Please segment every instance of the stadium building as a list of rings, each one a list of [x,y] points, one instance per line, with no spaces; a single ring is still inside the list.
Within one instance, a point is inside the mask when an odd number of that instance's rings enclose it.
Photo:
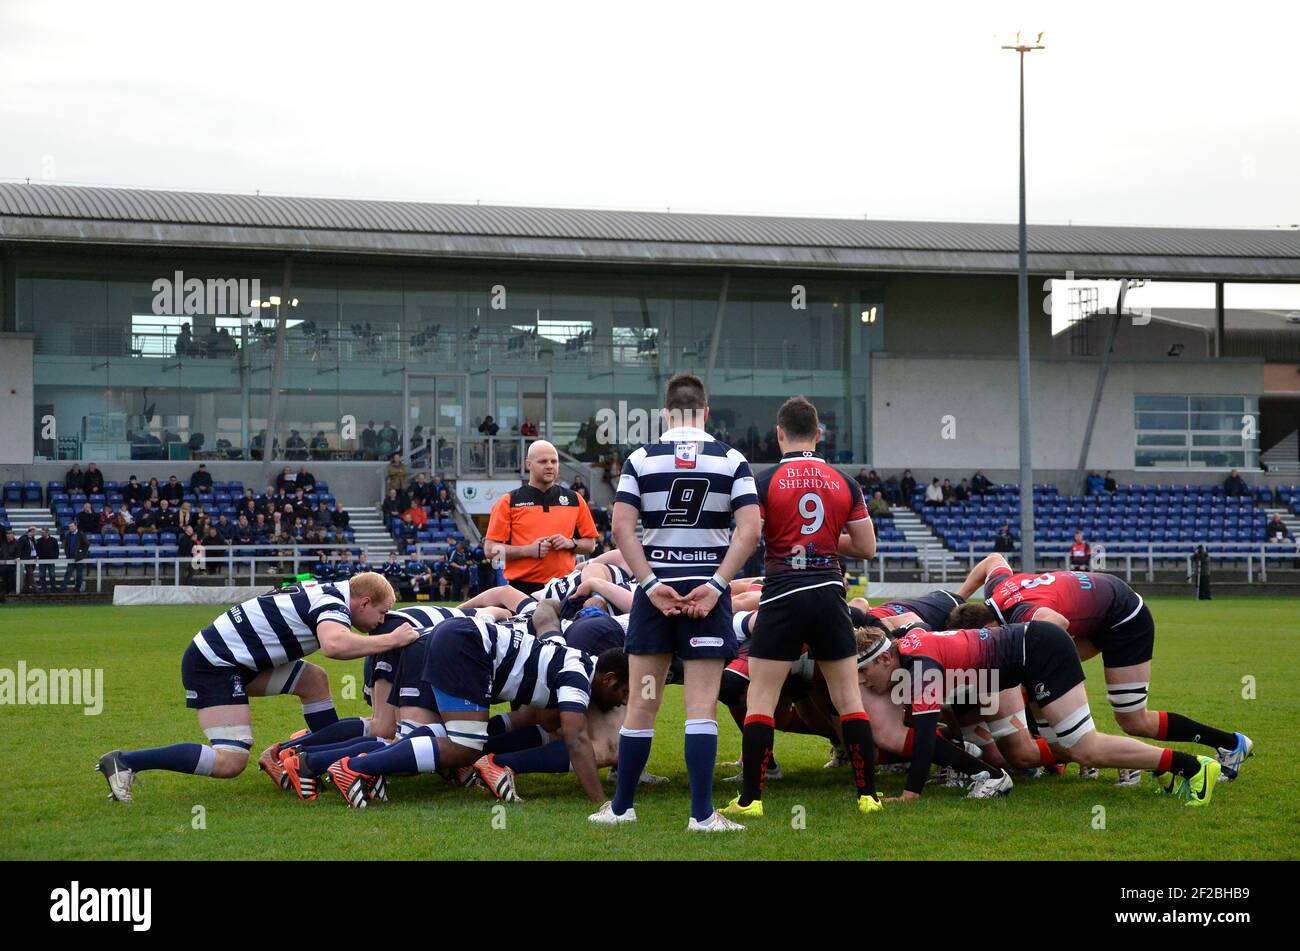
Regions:
[[[1017,463],[1016,230],[1012,225],[785,218],[449,205],[3,183],[0,187],[0,375],[7,391],[0,426],[0,473],[6,481],[58,479],[73,459],[94,460],[115,480],[135,469],[193,469],[189,459],[204,459],[217,477],[259,479],[263,428],[274,427],[277,458],[309,459],[350,502],[374,502],[378,489],[374,459],[407,447],[418,464],[465,476],[510,474],[520,463],[513,438],[485,445],[478,427],[488,415],[512,438],[526,418],[599,484],[614,448],[592,437],[601,410],[622,420],[656,405],[667,376],[688,369],[708,381],[714,426],[758,463],[775,459],[774,415],[786,396],[803,392],[817,403],[827,428],[824,448],[837,463],[958,479],[981,467],[995,481],[1015,480]],[[1300,232],[1034,225],[1030,231],[1034,467],[1042,482],[1074,481],[1095,395],[1100,399],[1084,468],[1113,471],[1121,482],[1218,483],[1235,466],[1260,483],[1296,481],[1300,362],[1300,314],[1233,308],[1242,284],[1300,282]],[[1048,315],[1046,280],[1128,278],[1198,284],[1206,296],[1202,306],[1114,319],[1093,291],[1058,294]],[[1098,377],[1111,331],[1115,342],[1099,394]]]

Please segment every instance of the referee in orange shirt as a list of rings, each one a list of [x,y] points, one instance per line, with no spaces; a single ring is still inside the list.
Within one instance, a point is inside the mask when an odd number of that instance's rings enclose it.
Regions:
[[[487,532],[485,549],[495,565],[499,554],[505,559],[504,575],[508,583],[528,595],[535,592],[551,579],[574,570],[577,553],[589,554],[594,550],[597,532],[585,500],[577,493],[558,485],[559,462],[556,448],[544,439],[530,444],[527,455],[528,482],[500,499],[493,507]]]

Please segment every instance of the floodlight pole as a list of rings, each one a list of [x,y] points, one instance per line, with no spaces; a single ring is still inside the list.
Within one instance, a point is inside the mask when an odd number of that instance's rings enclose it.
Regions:
[[[1016,45],[1001,47],[1015,50],[1019,57],[1019,199],[1018,320],[1020,517],[1021,572],[1035,572],[1033,481],[1031,450],[1030,385],[1029,296],[1027,265],[1026,183],[1025,163],[1024,55],[1032,50],[1043,49],[1042,45],[1021,43],[1018,34]]]

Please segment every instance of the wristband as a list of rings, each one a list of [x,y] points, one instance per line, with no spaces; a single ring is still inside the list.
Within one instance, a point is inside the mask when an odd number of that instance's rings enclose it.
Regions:
[[[707,583],[714,587],[720,594],[726,592],[729,586],[724,582],[723,582],[718,574],[715,574],[709,579]]]
[[[662,581],[652,574],[639,583],[643,591],[647,594]]]

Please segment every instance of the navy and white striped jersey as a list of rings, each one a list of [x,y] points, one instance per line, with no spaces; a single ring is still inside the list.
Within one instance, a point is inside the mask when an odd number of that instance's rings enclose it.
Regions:
[[[564,575],[548,581],[533,597],[538,601],[551,600],[564,601],[580,587],[585,564]],[[610,581],[615,584],[630,590],[634,582],[622,568],[614,565],[602,565],[608,572]]]
[[[594,658],[561,642],[537,638],[518,627],[474,619],[485,651],[492,665],[492,702],[515,701],[533,707],[585,713],[590,702],[591,680],[594,674]]]
[[[708,580],[720,565],[730,545],[732,512],[758,502],[754,477],[744,455],[696,428],[678,427],[664,432],[660,442],[639,447],[625,460],[615,500],[635,506],[640,512],[643,530],[642,544],[652,571],[663,580]]]
[[[372,634],[388,633],[400,626],[402,622],[408,622],[415,628],[423,632],[431,629],[443,621],[452,618],[474,617],[476,613],[475,609],[467,609],[430,606],[407,607],[387,612],[383,622]]]
[[[195,636],[194,643],[209,662],[217,667],[238,667],[259,671],[270,670],[319,650],[321,646],[315,632],[322,621],[334,621],[351,628],[348,581],[322,584],[310,580],[245,601],[231,608]]]

